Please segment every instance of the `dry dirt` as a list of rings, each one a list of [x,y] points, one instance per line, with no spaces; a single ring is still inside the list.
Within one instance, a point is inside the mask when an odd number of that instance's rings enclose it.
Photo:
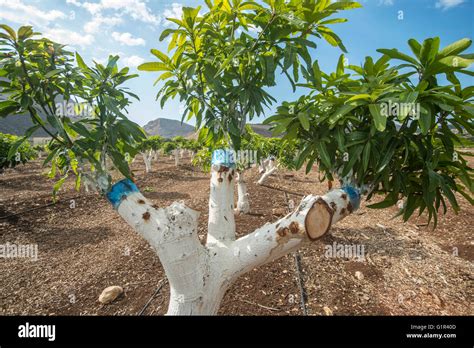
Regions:
[[[165,277],[159,259],[147,244],[113,210],[103,197],[74,191],[72,180],[65,185],[58,204],[44,207],[51,199],[52,181],[46,178],[39,161],[7,171],[0,179],[0,244],[38,244],[38,261],[19,258],[0,258],[0,315],[137,315],[155,292],[156,288]],[[459,196],[462,211],[456,216],[451,209],[440,221],[436,231],[425,225],[425,217],[415,218],[404,224],[400,218],[392,219],[397,209],[373,210],[364,207],[332,227],[330,234],[300,250],[308,315],[473,315],[473,227],[474,207]],[[254,270],[239,279],[226,294],[219,313],[223,315],[302,315],[299,290],[293,254]],[[199,237],[205,239],[209,185],[209,175],[190,165],[188,160],[177,169],[171,159],[161,159],[153,164],[154,172],[145,175],[141,162],[134,165],[136,180],[144,195],[162,207],[179,199],[200,212]],[[236,217],[238,235],[243,236],[269,221],[274,221],[285,213],[285,196],[283,192],[255,185],[259,173],[253,168],[248,176],[252,214]],[[302,172],[282,172],[271,177],[267,184],[303,194],[324,194],[328,188],[327,182],[320,183],[316,171],[307,176]],[[327,257],[327,249],[334,245],[352,245],[362,247],[366,258],[361,260],[341,257]],[[143,315],[162,315],[166,312],[169,287],[165,284]],[[121,285],[126,292],[110,305],[102,305],[97,300],[103,289],[112,285]],[[301,197],[289,193],[289,198],[297,203]]]

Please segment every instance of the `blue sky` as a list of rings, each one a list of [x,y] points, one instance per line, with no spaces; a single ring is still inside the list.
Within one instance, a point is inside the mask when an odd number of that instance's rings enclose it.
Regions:
[[[166,42],[160,43],[158,39],[161,32],[169,25],[165,18],[170,17],[179,17],[183,6],[197,6],[205,3],[200,0],[38,0],[0,0],[0,22],[8,24],[15,28],[25,24],[33,25],[35,29],[53,40],[70,45],[70,49],[79,51],[89,64],[92,60],[103,61],[111,54],[120,54],[122,64],[135,67],[143,62],[156,60],[148,51],[153,47],[166,52]],[[349,52],[346,56],[350,64],[360,64],[367,55],[378,56],[376,48],[397,48],[402,51],[409,52],[406,42],[410,37],[421,41],[427,37],[440,36],[442,46],[465,37],[472,38],[474,30],[474,0],[360,0],[363,8],[344,12],[339,16],[350,19],[347,23],[332,25],[335,32],[339,34]],[[177,100],[168,102],[162,110],[155,98],[157,87],[153,87],[153,83],[157,76],[152,73],[138,72],[141,76],[129,82],[128,87],[142,98],[129,108],[129,118],[142,125],[158,117],[165,117],[180,120],[182,108]],[[314,52],[313,58],[318,59],[322,70],[330,72],[334,70],[341,51],[321,41],[317,41],[318,47]],[[270,88],[270,92],[279,102],[296,98],[305,91],[300,89],[293,96],[290,84],[282,77],[277,80],[277,87]],[[465,76],[461,83],[472,85],[473,79]],[[268,110],[267,116],[272,115],[272,110]],[[264,118],[253,120],[258,123]]]

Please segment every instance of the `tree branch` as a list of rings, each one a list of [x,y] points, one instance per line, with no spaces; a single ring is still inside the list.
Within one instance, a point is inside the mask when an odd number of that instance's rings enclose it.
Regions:
[[[240,238],[229,246],[232,250],[236,260],[226,272],[226,277],[234,280],[241,275],[253,269],[283,256],[297,249],[306,242],[318,239],[328,232],[332,225],[350,214],[358,208],[361,196],[354,195],[354,188],[332,190],[323,196],[308,196],[303,199],[296,210],[274,223],[264,225],[252,233]]]

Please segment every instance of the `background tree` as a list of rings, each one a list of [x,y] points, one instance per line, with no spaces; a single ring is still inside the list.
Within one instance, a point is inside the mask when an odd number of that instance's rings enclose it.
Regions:
[[[79,188],[83,175],[87,176],[89,181],[94,182],[99,190],[104,193],[108,191],[113,181],[107,170],[107,157],[126,178],[131,176],[127,160],[128,155],[133,158],[136,153],[136,144],[146,136],[140,127],[127,119],[124,113],[130,102],[126,95],[139,98],[120,85],[138,75],[128,75],[129,68],[117,69],[118,56],[110,56],[106,65],[95,63],[93,67],[88,67],[76,52],[76,66],[70,52],[66,51],[63,46],[46,38],[37,38],[39,33],[34,32],[30,26],[22,26],[16,32],[7,25],[0,25],[3,32],[0,33],[0,76],[6,79],[0,83],[1,93],[9,97],[0,103],[0,117],[15,114],[28,114],[35,125],[26,131],[24,136],[11,146],[8,158],[12,158],[19,148],[37,129],[42,128],[52,139],[48,146],[50,153],[43,164],[51,163],[53,177],[60,177],[53,189],[56,193],[70,174],[76,175],[76,187]],[[71,118],[63,106],[69,104],[87,103],[89,112],[78,119]],[[45,119],[40,116],[40,112],[44,115]]]
[[[14,155],[10,157],[8,155],[10,152],[11,148],[19,139],[18,137],[13,135],[0,133],[0,174],[7,168],[12,168],[16,166],[21,163],[24,164],[29,161],[35,159],[37,156],[37,152],[28,142],[24,142],[21,146],[17,147]]]
[[[142,156],[144,161],[145,167],[145,172],[147,173],[151,171],[152,167],[152,161],[157,159],[158,153],[162,147],[165,140],[160,136],[149,136],[140,143],[138,150]]]

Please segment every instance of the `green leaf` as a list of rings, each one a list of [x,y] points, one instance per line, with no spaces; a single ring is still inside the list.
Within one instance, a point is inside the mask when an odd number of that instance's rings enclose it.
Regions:
[[[381,112],[381,108],[379,104],[369,104],[369,110],[373,118],[375,126],[378,131],[384,131],[386,127],[387,117],[389,115],[382,115]]]
[[[8,160],[11,160],[16,154],[21,145],[27,141],[32,134],[41,126],[37,125],[32,127],[31,127],[26,131],[24,136],[15,141],[11,146],[8,152],[7,157]]]
[[[367,94],[359,94],[351,97],[345,102],[346,104],[352,102],[352,101],[361,100],[371,101],[372,98],[371,95]]]
[[[394,205],[398,202],[398,198],[396,194],[388,194],[383,201],[369,205],[367,205],[368,208],[375,209],[384,209]]]
[[[431,127],[431,119],[432,117],[430,108],[425,107],[424,108],[422,104],[421,109],[420,116],[418,120],[419,125],[423,135],[427,134]]]
[[[420,60],[425,66],[434,61],[435,57],[438,52],[440,40],[439,37],[431,38],[429,38],[424,41],[420,51]]]
[[[118,59],[119,61],[119,56],[117,55],[115,56],[109,56],[109,58],[106,69],[110,71],[113,70],[114,66],[115,68],[117,64]]]
[[[347,53],[347,49],[346,49],[338,35],[337,35],[332,31],[328,28],[321,26],[319,26],[317,30],[326,41],[331,45],[335,47],[339,47],[344,53]]]
[[[409,45],[412,51],[418,59],[419,57],[420,59],[421,45],[417,40],[413,39],[409,39],[408,41],[408,45]]]
[[[313,72],[315,80],[315,85],[318,90],[321,90],[322,88],[322,84],[321,71],[319,67],[318,61],[315,61],[313,64]]]
[[[426,76],[439,74],[462,69],[469,67],[474,61],[474,59],[466,59],[461,57],[455,56],[448,56],[437,61],[432,64],[426,69],[425,74]],[[464,71],[459,71],[462,72]]]
[[[159,39],[159,41],[162,41],[171,34],[175,33],[176,31],[175,29],[171,29],[170,28],[163,30],[163,31],[160,36]]]
[[[418,205],[418,201],[420,200],[420,197],[417,197],[413,195],[408,195],[405,206],[403,210],[403,220],[406,222],[411,216]]]
[[[327,150],[327,148],[324,142],[323,141],[319,141],[316,145],[320,159],[321,159],[321,161],[328,169],[332,167],[331,159]]]
[[[56,198],[57,194],[65,182],[68,176],[67,173],[66,175],[56,182],[53,187],[53,195],[56,200]]]
[[[352,111],[353,109],[357,107],[357,105],[352,105],[346,104],[339,107],[336,112],[329,117],[329,121],[331,124],[335,124],[337,122],[348,113]]]
[[[13,40],[15,42],[17,37],[15,31],[9,26],[5,24],[1,24],[0,27],[1,28],[5,30]]]
[[[336,75],[338,76],[342,76],[344,73],[344,66],[345,58],[343,54],[341,54],[339,58],[336,71]]]
[[[154,55],[164,63],[167,64],[171,63],[170,62],[170,60],[168,56],[160,51],[156,49],[151,49],[151,53]]]
[[[21,39],[25,39],[29,37],[33,34],[33,31],[31,26],[21,26],[18,30],[18,38]]]
[[[325,10],[344,10],[360,8],[363,6],[361,4],[357,2],[347,1],[338,1],[329,5]]]
[[[413,58],[407,55],[400,52],[396,49],[377,49],[377,52],[385,54],[389,56],[390,58],[395,59],[406,61],[415,65],[415,66],[419,66],[419,63]]]
[[[58,74],[58,73],[62,72],[62,69],[54,69],[56,70],[52,70],[45,74],[44,77],[45,78],[47,79]]]
[[[309,131],[310,127],[308,115],[300,112],[299,114],[298,112],[298,118],[301,124],[306,131]]]
[[[464,38],[449,45],[444,48],[438,53],[437,58],[439,59],[444,58],[449,56],[453,56],[457,55],[471,46],[472,42],[472,40],[467,38]]]
[[[170,71],[169,67],[165,64],[156,62],[150,62],[148,63],[144,63],[138,66],[138,70],[143,71]]]
[[[368,141],[364,147],[362,159],[363,159],[363,167],[365,173],[367,171],[371,153],[371,143],[369,142]]]
[[[78,52],[76,52],[76,60],[79,68],[84,71],[89,70],[89,69],[82,58]]]
[[[10,100],[6,100],[4,101],[0,101],[0,117],[5,117],[15,113],[19,110],[20,106],[16,101]]]

